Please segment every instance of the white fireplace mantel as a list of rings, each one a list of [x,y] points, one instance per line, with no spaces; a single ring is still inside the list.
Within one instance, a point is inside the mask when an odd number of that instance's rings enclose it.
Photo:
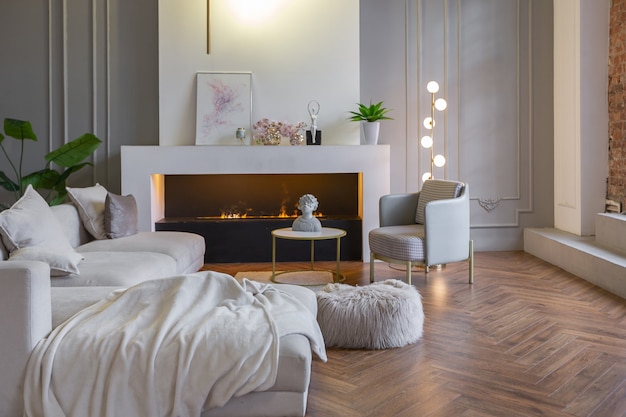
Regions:
[[[349,145],[347,146],[121,146],[122,194],[132,194],[137,202],[140,230],[155,230],[155,222],[164,217],[164,175],[183,174],[247,174],[356,173],[362,173],[362,200],[363,254],[364,262],[369,260],[368,232],[378,226],[378,203],[380,196],[390,193],[390,145]]]

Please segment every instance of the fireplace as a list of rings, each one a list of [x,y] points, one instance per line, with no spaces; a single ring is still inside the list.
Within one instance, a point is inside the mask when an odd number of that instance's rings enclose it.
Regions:
[[[317,173],[313,174],[218,174],[196,175],[166,175],[164,179],[164,191],[165,217],[156,222],[156,230],[173,230],[194,232],[204,236],[207,248],[205,258],[205,263],[226,262],[271,262],[271,230],[290,226],[299,214],[297,207],[299,196],[309,193],[315,195],[319,202],[318,210],[314,213],[323,226],[345,229],[348,233],[341,241],[341,260],[362,260],[362,196],[361,173]],[[310,258],[310,243],[306,241],[281,241],[277,242],[277,261],[302,261]],[[335,260],[336,250],[334,241],[317,241],[315,245],[316,260]]]
[[[122,194],[133,194],[137,201],[139,229],[149,231],[167,227],[163,224],[169,219],[165,205],[165,178],[171,176],[225,174],[229,175],[250,174],[256,175],[265,174],[339,174],[344,173],[360,175],[360,221],[361,249],[359,254],[365,261],[369,261],[369,249],[367,233],[378,225],[378,203],[380,196],[390,193],[390,145],[377,145],[339,146],[332,145],[314,146],[121,146]],[[267,237],[273,227],[289,227],[291,219],[257,219],[266,221]],[[320,205],[319,210],[323,215],[330,215],[326,208],[332,199],[319,194]],[[257,246],[264,246],[266,253],[271,253],[271,243],[257,242]],[[328,219],[321,222],[331,227],[335,219]],[[248,222],[239,227],[251,228]],[[208,190],[193,191],[198,195]],[[348,234],[353,236],[358,233],[348,230]],[[277,221],[276,225],[268,225],[272,221]],[[315,194],[308,188],[305,192]]]

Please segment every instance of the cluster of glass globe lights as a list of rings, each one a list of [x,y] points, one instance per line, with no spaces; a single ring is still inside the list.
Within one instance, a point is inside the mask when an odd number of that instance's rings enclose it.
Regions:
[[[447,107],[447,103],[445,99],[441,98],[435,99],[435,95],[439,90],[439,84],[435,81],[430,81],[427,85],[427,90],[431,95],[431,111],[430,116],[424,119],[423,124],[426,129],[430,130],[430,135],[426,135],[422,137],[420,142],[423,147],[430,150],[430,157],[431,163],[430,172],[425,172],[422,176],[422,181],[434,178],[433,173],[435,167],[443,167],[447,161],[442,154],[434,155],[434,137],[435,115],[435,109],[439,111],[444,111]]]

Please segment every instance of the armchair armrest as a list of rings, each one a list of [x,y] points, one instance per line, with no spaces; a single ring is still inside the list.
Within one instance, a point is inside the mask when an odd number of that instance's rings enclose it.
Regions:
[[[443,264],[468,259],[470,255],[469,243],[470,239],[470,222],[469,189],[467,183],[460,197],[433,201],[427,204],[425,208],[425,256],[427,265]]]
[[[37,343],[51,331],[51,311],[50,270],[48,264],[32,261],[0,261],[0,376],[0,416],[13,416],[22,415],[23,403],[23,385],[24,371],[31,352]]]
[[[419,193],[410,193],[406,194],[390,194],[381,197],[379,201],[379,223],[380,227],[399,225],[415,224],[416,211]]]

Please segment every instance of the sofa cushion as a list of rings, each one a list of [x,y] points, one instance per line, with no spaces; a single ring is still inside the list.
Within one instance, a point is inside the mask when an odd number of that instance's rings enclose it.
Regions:
[[[415,222],[419,224],[424,224],[425,220],[425,207],[429,202],[443,199],[447,199],[459,197],[463,189],[463,183],[455,181],[443,180],[429,180],[425,181],[419,194],[416,212]]]
[[[276,382],[268,391],[285,391],[304,392],[308,387],[310,376],[310,364],[312,359],[310,345],[306,338],[298,333],[281,337],[280,346],[280,358]],[[53,287],[51,291],[52,309],[52,325],[53,329],[79,311],[105,298],[121,287]],[[317,300],[315,294],[308,288],[286,284],[272,284],[277,288],[292,295],[302,302],[315,316],[317,311]]]
[[[29,185],[24,194],[10,209],[0,212],[0,234],[4,244],[10,253],[18,249],[33,246],[43,246],[55,248],[59,251],[73,252],[73,249],[60,224],[52,212],[46,201]]]
[[[94,252],[82,252],[85,259],[80,264],[81,275],[72,274],[62,277],[51,277],[51,285],[55,287],[102,286],[128,287],[144,281],[161,278],[177,274],[176,263],[172,257],[160,253],[142,252]]]
[[[318,305],[317,300],[316,294],[310,289],[304,286],[295,285],[291,284],[286,284],[272,283],[272,285],[282,292],[287,293],[296,298],[309,309],[314,316],[317,316]]]
[[[201,268],[204,262],[205,242],[203,237],[194,233],[167,231],[159,231],[157,232],[140,232],[132,236],[124,237],[116,239],[96,240],[83,245],[77,248],[77,252],[84,253],[95,251],[104,252],[152,252],[167,255],[174,259],[176,263],[176,273],[180,274],[196,272]]]
[[[124,196],[118,195],[108,192],[105,202],[104,219],[105,232],[108,238],[113,239],[133,235],[138,232],[138,217],[136,201],[133,195]]]
[[[105,201],[107,194],[106,188],[97,183],[93,187],[77,188],[66,187],[70,199],[76,206],[84,226],[91,235],[97,239],[107,239],[104,226],[104,217]]]
[[[38,261],[46,263],[50,266],[50,272],[51,276],[64,276],[70,274],[80,274],[78,266],[80,262],[84,259],[82,255],[73,250],[59,249],[55,247],[37,246],[32,246],[18,249],[10,254],[9,261]]]
[[[417,262],[425,260],[425,244],[424,225],[416,224],[410,225],[401,225],[376,228],[370,231],[368,236],[370,249],[374,254],[396,260]]]
[[[121,289],[118,287],[51,287],[52,328],[54,328],[81,310],[104,299],[116,290]]]

